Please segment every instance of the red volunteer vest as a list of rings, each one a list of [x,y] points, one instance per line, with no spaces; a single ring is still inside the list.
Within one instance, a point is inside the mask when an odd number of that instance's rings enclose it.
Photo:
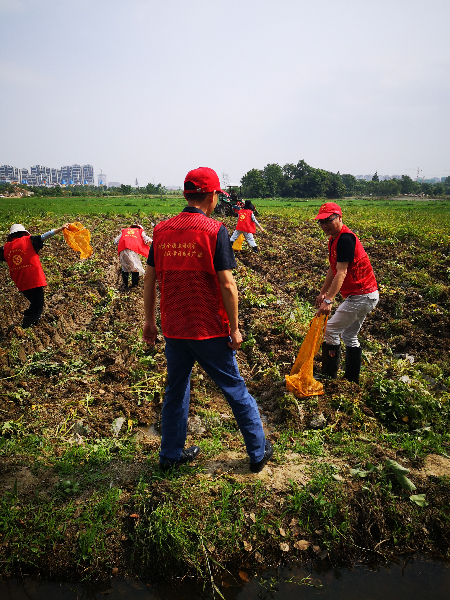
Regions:
[[[238,221],[236,226],[236,230],[251,233],[255,233],[256,229],[256,225],[251,218],[252,214],[252,210],[248,209],[241,209],[238,213]]]
[[[227,337],[230,333],[228,317],[223,304],[218,277],[214,267],[213,260],[218,233],[221,223],[205,216],[204,214],[183,212],[167,221],[159,223],[154,230],[153,243],[155,266],[161,296],[160,301],[161,323],[164,337],[183,339],[207,339],[217,337]]]
[[[138,228],[129,228],[125,229],[122,229],[121,237],[119,241],[118,248],[118,254],[125,249],[129,249],[147,258],[149,253],[150,247],[144,243],[141,233],[142,229]]]
[[[337,251],[336,252],[337,243],[342,233],[351,233],[356,239],[355,253],[353,261],[349,263],[347,273],[340,291],[343,297],[366,294],[373,292],[377,290],[377,283],[375,277],[369,258],[357,236],[344,224],[341,230],[334,240],[330,236],[329,243],[329,260],[334,275],[336,275]]]
[[[28,235],[13,240],[4,244],[4,256],[9,268],[10,274],[19,291],[25,291],[33,288],[47,286],[45,275],[42,268],[39,257],[32,245],[31,237]]]

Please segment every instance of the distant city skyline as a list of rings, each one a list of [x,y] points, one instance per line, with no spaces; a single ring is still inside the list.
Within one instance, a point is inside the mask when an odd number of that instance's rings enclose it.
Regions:
[[[9,165],[0,165],[0,183],[24,183],[35,186],[44,185],[50,186],[55,185],[95,185],[94,169],[91,164],[81,165],[76,164],[64,166],[58,169],[41,165],[35,165],[28,168],[21,168]],[[401,179],[402,175],[407,175],[416,181],[431,183],[444,182],[449,175],[428,177],[422,174],[422,169],[406,169],[406,171],[415,171],[417,174],[409,173],[396,174],[390,175],[380,174],[376,171],[369,174],[351,174],[358,180],[371,181],[376,172],[380,181],[395,179]],[[119,187],[123,182],[117,180],[108,182],[106,174],[100,168],[100,172],[97,176],[97,186],[104,185],[111,187]],[[228,187],[230,183],[227,175],[223,172],[220,177],[222,186]],[[182,184],[172,184],[168,185],[162,184],[168,190],[182,189]],[[239,183],[230,185],[240,185],[240,177]],[[147,181],[142,187],[146,186]]]
[[[88,164],[83,165],[75,164],[55,168],[39,165],[35,165],[28,168],[21,168],[9,165],[0,165],[0,183],[17,183],[38,186],[44,185],[48,186],[59,185],[94,185],[94,170],[92,165]]]

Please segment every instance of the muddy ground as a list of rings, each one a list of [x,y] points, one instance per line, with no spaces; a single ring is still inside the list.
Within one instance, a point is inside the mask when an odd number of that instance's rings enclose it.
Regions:
[[[40,257],[48,279],[44,314],[39,324],[28,331],[21,328],[21,314],[28,304],[9,280],[5,263],[0,278],[1,297],[0,350],[0,424],[14,423],[13,427],[53,439],[56,454],[68,444],[83,444],[86,439],[114,438],[113,421],[124,418],[119,437],[127,430],[133,434],[140,450],[133,464],[110,463],[111,479],[128,491],[123,500],[129,499],[141,474],[156,469],[159,426],[165,379],[165,363],[162,336],[153,350],[140,341],[143,318],[142,278],[138,288],[123,290],[117,254],[112,239],[126,223],[122,217],[87,217],[84,224],[92,231],[93,256],[82,263],[59,235],[47,241]],[[413,356],[416,362],[439,363],[445,376],[449,378],[448,256],[409,241],[397,242],[360,235],[380,284],[381,298],[377,309],[365,321],[362,339],[366,358],[360,387],[342,380],[325,384],[325,394],[314,404],[298,401],[285,392],[284,377],[291,369],[327,267],[325,239],[313,221],[297,223],[275,216],[260,219],[268,234],[258,234],[259,253],[252,253],[245,246],[237,255],[236,277],[240,294],[240,322],[246,343],[238,353],[238,363],[252,393],[258,399],[267,433],[276,445],[285,428],[301,432],[311,427],[311,418],[321,413],[334,432],[351,432],[355,424],[339,410],[333,398],[344,396],[359,404],[369,431],[380,425],[367,400],[367,390],[376,371],[388,371],[392,356]],[[374,457],[395,459],[407,465],[430,497],[439,498],[439,506],[450,505],[449,489],[436,484],[437,478],[450,475],[450,458],[433,454],[411,460],[403,452],[372,441]],[[232,419],[229,407],[201,369],[194,368],[188,442],[200,443],[212,436],[207,422],[196,413],[199,408],[219,414],[223,420]],[[4,456],[0,465],[0,493],[17,489],[22,498],[32,497],[38,489],[51,489],[61,478],[50,469],[32,470],[24,456]],[[300,485],[308,484],[310,456],[298,451],[288,450],[281,462],[274,461],[258,477],[278,500],[294,481]],[[232,474],[236,481],[249,481],[248,463],[241,438],[231,430],[225,452],[198,459],[205,477],[213,479]],[[373,515],[360,499],[350,509],[359,512],[359,547],[380,542],[383,534],[364,531]],[[361,486],[348,473],[349,457],[325,454],[317,460],[333,463],[353,496]],[[448,532],[441,532],[435,544],[442,554],[448,552]],[[415,548],[432,549],[431,535],[416,536]],[[408,274],[415,269],[425,270],[431,280],[413,282]],[[33,235],[51,227],[44,220],[29,227]],[[164,216],[143,218],[143,226],[151,235],[151,224]],[[232,232],[235,219],[224,219]],[[354,551],[340,549],[343,555],[351,556]],[[361,429],[353,431],[355,436],[365,436]],[[117,556],[124,555],[117,542]],[[320,369],[319,356],[315,368]]]

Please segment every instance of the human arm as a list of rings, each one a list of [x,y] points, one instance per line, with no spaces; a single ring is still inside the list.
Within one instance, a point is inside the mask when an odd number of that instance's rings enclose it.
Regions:
[[[152,266],[147,265],[144,280],[144,307],[145,319],[143,331],[143,340],[148,344],[154,344],[158,333],[158,329],[156,325],[155,315],[156,301],[156,269]]]
[[[252,213],[251,217],[253,222],[254,222],[256,226],[261,230],[259,231],[265,232],[264,228],[260,225],[253,213]]]
[[[318,315],[330,315],[332,304],[325,302],[326,299],[333,301],[340,290],[347,274],[348,262],[336,262],[336,275],[333,274],[333,270],[329,267],[324,283],[316,300],[316,307],[318,310]]]
[[[217,272],[224,307],[228,317],[230,325],[230,331],[231,341],[227,344],[234,350],[239,349],[243,339],[238,326],[238,293],[236,284],[231,270],[223,270]]]
[[[64,230],[62,229],[66,229],[69,227],[70,223],[65,223],[64,225],[59,228],[55,229],[52,229],[41,235],[42,242],[49,238],[54,236],[54,235],[59,233]]]
[[[146,235],[145,231],[141,229],[141,236],[143,240],[146,245],[150,245],[152,242],[152,238]]]

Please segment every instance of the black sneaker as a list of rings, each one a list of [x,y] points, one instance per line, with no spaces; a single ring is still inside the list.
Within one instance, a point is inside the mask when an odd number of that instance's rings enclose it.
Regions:
[[[273,456],[273,447],[270,441],[266,440],[265,445],[265,450],[264,457],[258,462],[254,463],[250,462],[250,472],[255,473],[261,472],[265,465]]]
[[[199,455],[201,451],[200,447],[194,445],[182,451],[180,458],[177,462],[173,463],[166,463],[164,464],[160,463],[159,465],[162,470],[167,471],[174,467],[176,467],[192,462]]]

